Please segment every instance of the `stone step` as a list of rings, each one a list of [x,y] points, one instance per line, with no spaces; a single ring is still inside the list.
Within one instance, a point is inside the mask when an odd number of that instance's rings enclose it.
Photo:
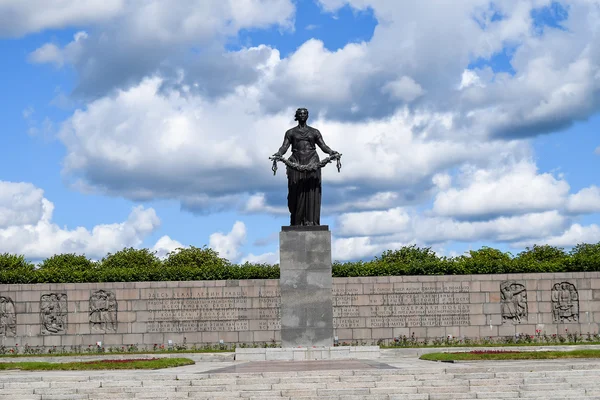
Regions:
[[[397,400],[486,399],[593,399],[600,400],[600,364],[578,364],[555,369],[556,365],[536,365],[514,365],[511,371],[504,366],[482,368],[477,366],[445,368],[413,368],[381,370],[282,372],[264,373],[204,374],[143,373],[100,373],[96,375],[59,375],[51,372],[45,376],[7,373],[0,376],[0,400],[37,400],[164,399],[179,398],[224,400],[233,399],[274,399]]]
[[[122,374],[116,375],[102,374],[91,376],[62,376],[53,374],[49,376],[28,376],[20,374],[14,375],[10,373],[0,376],[0,386],[4,383],[22,383],[33,382],[29,387],[37,386],[48,387],[44,382],[77,382],[100,381],[128,381],[127,385],[135,381],[146,381],[150,382],[180,380],[191,380],[195,381],[217,379],[228,380],[232,382],[241,379],[251,380],[256,379],[272,382],[282,378],[299,381],[318,380],[355,381],[359,379],[375,380],[468,380],[491,379],[501,380],[514,379],[538,379],[542,384],[544,379],[549,380],[553,379],[558,382],[564,382],[566,378],[585,380],[587,376],[594,377],[600,375],[600,364],[594,369],[569,369],[565,371],[541,371],[536,365],[536,371],[532,372],[531,366],[519,371],[506,372],[488,368],[484,369],[475,368],[437,369],[395,369],[381,370],[331,371],[279,372],[254,373],[216,374],[143,374]]]
[[[589,399],[600,400],[597,391],[591,393],[576,389],[552,392],[550,398],[548,392],[542,391],[513,391],[506,387],[504,391],[482,392],[447,392],[401,393],[397,392],[383,393],[374,393],[369,388],[337,389],[293,390],[288,392],[280,391],[239,391],[235,390],[211,392],[177,391],[146,391],[139,387],[140,390],[133,392],[117,392],[73,393],[19,394],[3,391],[0,395],[0,400],[78,400],[109,399],[113,400],[126,399],[172,399],[185,398],[226,400],[235,398],[256,399],[266,400],[271,399],[315,399],[378,400],[411,400],[476,399],[514,399],[521,398],[550,400]]]
[[[476,398],[481,399],[513,399],[520,398],[518,391],[510,391],[509,392],[510,388],[504,388],[504,391],[490,392],[489,393],[483,392],[477,392]]]
[[[537,388],[551,390],[574,387],[588,387],[592,388],[600,385],[600,381],[594,380],[590,377],[565,376],[562,382],[551,378],[497,379],[467,379],[453,380],[417,377],[413,376],[388,376],[384,378],[363,376],[345,379],[338,379],[333,377],[305,379],[296,378],[282,379],[277,378],[235,379],[168,380],[156,381],[110,380],[111,379],[83,382],[6,382],[0,385],[3,390],[23,390],[43,394],[49,390],[64,388],[76,388],[80,389],[91,388],[127,387],[166,388],[186,386],[218,386],[222,385],[244,387],[269,387],[294,389],[309,384],[316,387],[391,387],[400,385],[404,387],[419,387],[423,386],[440,387],[471,386],[475,387],[484,386],[496,387],[502,385],[518,386],[527,390]]]
[[[28,395],[24,395],[8,393],[1,393],[0,396],[0,400],[39,400],[41,399],[41,395],[34,395],[30,394]]]
[[[519,385],[518,388],[523,391],[549,391],[553,392],[558,391],[571,389],[573,386],[569,383],[544,383],[542,384],[531,384]]]
[[[477,394],[475,393],[430,393],[429,395],[428,393],[429,399],[430,400],[436,400],[457,399],[473,399],[477,398]]]
[[[79,386],[84,385],[95,385],[103,381],[125,386],[138,385],[148,385],[159,386],[167,384],[172,385],[181,385],[173,382],[193,382],[197,384],[204,382],[217,382],[227,384],[247,383],[259,381],[263,383],[296,382],[342,382],[425,381],[429,381],[462,382],[476,382],[488,384],[497,384],[502,382],[534,384],[539,383],[574,383],[585,382],[600,375],[600,369],[587,371],[568,371],[556,376],[540,376],[536,373],[519,373],[508,376],[500,373],[448,374],[441,373],[433,374],[412,373],[408,374],[403,371],[394,370],[384,375],[375,372],[371,375],[358,370],[356,375],[337,374],[331,374],[303,376],[276,376],[257,374],[222,374],[210,376],[206,375],[130,376],[90,376],[85,378],[69,379],[74,377],[52,376],[47,378],[32,380],[22,376],[1,377],[0,382],[0,388],[17,388],[22,387],[37,388],[59,387],[71,384]]]

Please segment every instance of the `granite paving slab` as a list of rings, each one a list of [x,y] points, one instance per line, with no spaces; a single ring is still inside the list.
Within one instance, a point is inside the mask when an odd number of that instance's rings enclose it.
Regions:
[[[206,371],[203,373],[249,373],[272,372],[312,371],[341,370],[387,369],[393,369],[397,368],[388,364],[367,360],[317,360],[315,361],[265,361],[249,362],[237,365],[232,365],[227,367]]]

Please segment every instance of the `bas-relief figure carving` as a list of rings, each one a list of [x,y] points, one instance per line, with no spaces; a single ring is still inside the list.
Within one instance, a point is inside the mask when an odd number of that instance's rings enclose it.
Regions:
[[[91,294],[89,301],[89,320],[91,331],[112,332],[116,332],[117,328],[117,301],[114,293],[109,291],[99,290]]]
[[[40,308],[41,330],[41,334],[62,334],[66,332],[67,326],[67,294],[63,293],[51,293],[42,295],[40,301]]]
[[[290,214],[290,226],[320,226],[321,192],[321,168],[331,161],[337,160],[338,173],[341,167],[341,154],[333,150],[326,145],[319,130],[311,127],[306,124],[309,114],[307,108],[300,108],[296,111],[295,118],[299,125],[288,130],[285,134],[283,143],[278,152],[269,158],[273,161],[272,171],[276,173],[278,161],[286,163],[288,183],[288,207]],[[316,150],[316,146],[331,156],[321,161]],[[282,157],[291,145],[293,154],[287,160]]]
[[[500,284],[501,300],[501,313],[503,322],[510,320],[521,323],[521,320],[526,320],[528,315],[527,292],[524,285],[513,281],[505,281]]]
[[[16,334],[16,315],[15,308],[13,300],[9,297],[4,296],[0,296],[0,336],[8,336],[10,335],[15,336]]]
[[[561,282],[553,285],[551,292],[553,319],[556,322],[577,322],[579,319],[579,303],[578,292],[574,285],[568,282]]]

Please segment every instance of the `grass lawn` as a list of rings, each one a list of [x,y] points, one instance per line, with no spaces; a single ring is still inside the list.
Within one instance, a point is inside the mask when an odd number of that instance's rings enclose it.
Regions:
[[[228,349],[224,350],[218,349],[197,349],[195,350],[166,350],[156,351],[150,350],[146,351],[124,352],[109,352],[111,351],[98,352],[94,350],[87,352],[67,352],[45,353],[32,353],[10,354],[11,353],[4,354],[0,354],[0,358],[4,357],[8,358],[29,357],[47,357],[90,356],[111,356],[128,354],[126,355],[147,354],[163,354],[194,353],[231,353],[235,350]]]
[[[58,370],[105,370],[128,369],[158,369],[182,366],[196,364],[192,360],[185,358],[156,358],[152,359],[140,359],[118,360],[103,360],[84,362],[56,363],[46,362],[18,362],[0,363],[0,370],[22,370],[35,371]]]
[[[484,360],[517,360],[540,359],[578,358],[600,358],[600,350],[584,350],[562,351],[525,351],[493,350],[491,351],[481,351],[446,353],[431,353],[422,355],[419,359],[434,361],[461,361]]]
[[[414,345],[380,345],[380,349],[389,349],[422,348],[446,348],[451,347],[455,348],[468,347],[517,347],[524,346],[522,347],[559,346],[570,346],[593,345],[600,345],[600,342],[596,341],[587,341],[583,340],[578,342],[568,342],[563,343],[559,342],[550,343],[530,342],[508,343],[502,343],[474,344],[470,343],[468,344],[464,343],[458,344],[430,344],[424,345],[420,344]]]

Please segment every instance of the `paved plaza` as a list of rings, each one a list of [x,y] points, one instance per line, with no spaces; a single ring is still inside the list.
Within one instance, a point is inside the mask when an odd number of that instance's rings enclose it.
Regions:
[[[385,400],[488,399],[600,399],[600,360],[579,359],[567,360],[473,362],[447,363],[423,361],[394,350],[384,350],[381,358],[374,360],[352,360],[237,362],[232,360],[232,355],[209,356],[197,354],[188,355],[197,360],[195,365],[152,371],[70,371],[35,372],[5,371],[0,374],[0,400],[148,399],[254,399]]]

